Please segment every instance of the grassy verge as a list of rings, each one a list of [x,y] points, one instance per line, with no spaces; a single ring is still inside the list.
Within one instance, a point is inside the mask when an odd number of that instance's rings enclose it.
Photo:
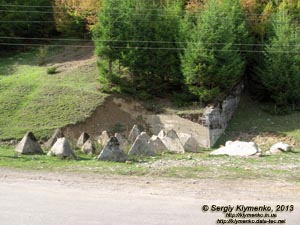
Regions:
[[[75,172],[97,174],[133,175],[140,176],[165,177],[187,178],[238,179],[258,179],[281,180],[300,182],[300,152],[289,153],[264,157],[244,158],[220,156],[216,157],[209,156],[209,152],[204,152],[196,154],[166,154],[159,156],[148,158],[138,161],[134,161],[130,164],[124,163],[104,162],[96,160],[95,156],[87,156],[77,151],[78,160],[64,160],[54,157],[49,157],[45,155],[17,155],[11,147],[0,147],[0,167],[5,168],[10,168],[35,171],[48,171]]]
[[[98,77],[97,68],[94,62],[74,70],[51,75],[47,74],[47,66],[38,66],[37,51],[33,50],[25,53],[21,53],[13,56],[1,59],[0,66],[0,139],[21,138],[29,129],[40,137],[47,136],[56,128],[81,121],[88,117],[95,108],[103,102],[105,96],[97,90],[98,83],[97,79]],[[55,54],[58,50],[50,50],[49,56]]]
[[[288,143],[294,145],[294,149],[299,150],[300,148],[300,112],[294,112],[294,113],[282,116],[277,116],[271,115],[262,110],[264,106],[263,104],[256,101],[251,100],[249,96],[243,96],[240,102],[238,109],[234,115],[225,133],[220,139],[216,145],[217,146],[224,143],[228,140],[254,141],[264,150],[266,150],[273,144],[279,141],[287,142]]]

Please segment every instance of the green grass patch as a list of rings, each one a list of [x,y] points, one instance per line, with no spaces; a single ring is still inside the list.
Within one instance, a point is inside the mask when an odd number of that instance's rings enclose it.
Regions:
[[[18,169],[26,170],[30,171],[34,170],[55,172],[55,171],[70,172],[89,172],[103,174],[135,175],[144,175],[145,173],[144,169],[136,167],[134,163],[130,164],[110,162],[97,161],[95,156],[86,155],[76,150],[76,154],[78,158],[77,160],[69,159],[61,159],[57,157],[52,157],[45,155],[22,155],[15,153],[13,149],[8,147],[0,147],[0,167]]]
[[[221,156],[217,157],[209,156],[208,152],[198,153],[193,153],[188,155],[178,154],[164,154],[160,156],[131,160],[131,163],[121,163],[97,161],[95,156],[86,155],[76,150],[77,160],[65,160],[55,157],[50,157],[46,155],[22,155],[16,154],[13,148],[2,146],[0,149],[0,168],[9,168],[33,171],[48,171],[72,172],[104,174],[108,175],[113,174],[115,175],[163,177],[213,179],[257,179],[280,180],[284,180],[296,182],[300,182],[300,153],[289,153],[264,157],[248,158],[233,157]]]
[[[94,62],[90,64],[71,71],[59,73],[52,75],[47,75],[47,66],[38,66],[36,53],[36,49],[32,51],[1,59],[0,68],[0,139],[7,139],[20,138],[29,130],[35,132],[36,135],[40,137],[48,136],[55,128],[77,123],[86,119],[95,109],[95,108],[103,103],[105,96],[96,89],[99,85],[97,78],[98,78],[97,66]],[[58,49],[50,50],[49,56],[57,53]]]
[[[268,113],[263,110],[264,104],[250,99],[251,98],[247,96],[242,96],[239,106],[227,128],[225,133],[220,139],[215,146],[220,146],[218,145],[223,144],[228,140],[234,140],[238,139],[247,141],[251,141],[249,138],[252,136],[258,135],[264,132],[268,132],[273,133],[280,136],[288,136],[294,138],[297,145],[296,148],[299,149],[300,137],[300,112],[298,111],[292,113],[287,115],[279,116],[272,115]],[[242,135],[244,134],[249,134],[248,136]]]

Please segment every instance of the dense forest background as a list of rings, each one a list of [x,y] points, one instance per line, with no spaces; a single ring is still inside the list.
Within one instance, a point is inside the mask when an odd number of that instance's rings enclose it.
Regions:
[[[212,102],[229,92],[234,85],[243,79],[252,95],[261,100],[275,103],[272,112],[277,114],[284,113],[297,108],[300,102],[300,40],[299,33],[300,1],[296,0],[125,0],[85,0],[0,0],[0,41],[1,51],[26,49],[32,46],[44,46],[56,43],[58,38],[66,45],[70,44],[69,38],[77,38],[78,41],[93,40],[96,48],[96,53],[100,59],[98,63],[102,90],[125,93],[137,96],[142,99],[167,96],[173,98],[181,106],[191,101]]]

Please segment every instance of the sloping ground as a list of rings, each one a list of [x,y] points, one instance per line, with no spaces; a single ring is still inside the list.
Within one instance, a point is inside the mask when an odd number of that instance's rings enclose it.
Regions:
[[[72,50],[68,49],[61,50],[57,53],[57,48],[55,54],[51,52],[52,56],[46,66],[37,66],[37,51],[33,50],[26,53],[21,53],[12,57],[1,59],[0,66],[0,139],[6,139],[21,138],[29,129],[40,137],[48,136],[55,128],[77,123],[79,121],[83,121],[90,116],[97,107],[103,103],[105,95],[99,92],[98,74],[95,57],[93,57],[92,50],[85,49],[85,52],[78,52],[83,56],[74,58],[71,52],[76,52],[76,48]],[[52,65],[57,65],[57,61],[61,62],[58,67],[59,73],[52,75],[47,74],[47,66]],[[65,60],[61,59],[65,54]],[[68,53],[72,56],[67,58]]]
[[[0,140],[19,139],[28,131],[32,131],[39,137],[49,136],[57,127],[63,127],[67,137],[77,139],[81,132],[85,131],[95,137],[105,130],[112,132],[124,131],[126,135],[134,124],[142,125],[146,130],[156,134],[161,128],[174,129],[178,132],[193,134],[204,145],[207,138],[206,130],[198,124],[182,118],[178,115],[181,109],[170,110],[167,102],[154,102],[153,109],[162,107],[167,113],[157,115],[145,109],[142,104],[132,99],[115,96],[108,97],[99,91],[98,73],[96,63],[96,59],[93,55],[93,49],[85,48],[69,48],[61,49],[51,49],[45,66],[37,66],[38,59],[34,50],[11,57],[2,58],[0,62]],[[224,144],[226,140],[235,140],[254,141],[263,149],[267,149],[278,140],[291,144],[299,150],[300,130],[299,112],[284,116],[271,116],[260,109],[264,106],[244,96],[228,128],[218,144]],[[49,66],[54,66],[58,68],[59,73],[49,76],[46,71]],[[198,107],[183,111],[184,114],[200,113]]]
[[[253,141],[258,144],[261,149],[266,150],[270,148],[271,146],[277,142],[282,141],[291,145],[296,149],[300,149],[300,112],[298,111],[283,116],[279,116],[271,115],[262,110],[266,106],[262,103],[260,103],[251,99],[248,95],[244,95],[241,99],[239,106],[232,119],[227,129],[222,137],[221,137],[216,146],[219,144],[224,144],[228,140]]]
[[[96,109],[91,116],[84,121],[74,124],[69,125],[63,128],[63,131],[66,136],[72,139],[77,139],[82,132],[87,132],[90,136],[94,138],[99,135],[105,130],[112,134],[116,132],[124,132],[127,136],[135,123],[141,126],[146,130],[147,126],[144,121],[143,115],[150,113],[139,103],[131,99],[123,98],[112,96],[106,98],[105,102]]]
[[[123,132],[127,135],[134,124],[138,124],[146,130],[158,134],[151,127],[157,127],[187,132],[193,128],[193,131],[199,129],[199,125],[175,115],[178,110],[166,113],[158,125],[156,120],[148,120],[148,116],[156,117],[153,113],[146,109],[141,102],[125,97],[114,96],[108,97],[99,91],[98,73],[96,63],[96,59],[93,55],[93,49],[85,48],[75,48],[67,47],[63,49],[51,49],[45,66],[37,66],[38,59],[37,52],[33,50],[26,53],[22,53],[12,57],[3,59],[0,65],[0,139],[4,140],[9,139],[21,138],[28,131],[33,131],[38,137],[45,137],[51,135],[54,129],[61,127],[68,138],[73,139],[77,139],[82,131],[88,132],[93,137],[99,136],[104,129],[112,133],[117,132]],[[51,66],[57,68],[58,73],[51,75],[47,74],[47,68]]]
[[[187,134],[191,135],[195,138],[199,145],[200,146],[205,147],[209,145],[209,132],[207,128],[203,126],[198,123],[192,122],[193,121],[181,117],[175,114],[160,114],[158,115],[151,115],[147,116],[147,123],[149,124],[150,128],[150,129],[154,134],[158,134],[161,129],[169,130],[173,129],[174,130],[179,134]]]
[[[134,124],[136,124],[142,129],[146,130],[150,135],[153,134],[157,135],[161,129],[168,130],[174,129],[179,134],[188,134],[193,136],[197,141],[200,146],[207,146],[208,138],[208,130],[203,126],[188,119],[183,118],[176,114],[179,111],[168,111],[163,114],[154,114],[154,112],[150,111],[145,108],[143,103],[128,97],[112,96],[106,98],[105,102],[97,108],[91,116],[84,121],[64,127],[63,130],[64,134],[69,138],[73,139],[77,139],[82,132],[86,132],[94,138],[98,136],[105,130],[112,134],[116,132],[123,132],[127,137]]]
[[[174,129],[178,132],[191,133],[201,142],[205,142],[207,137],[200,125],[179,117],[175,114],[179,111],[169,112],[165,115],[156,115],[142,107],[143,103],[128,98],[112,96],[104,100],[107,96],[99,91],[98,73],[96,63],[96,59],[91,48],[76,48],[66,47],[63,49],[49,49],[48,56],[45,66],[38,66],[37,50],[32,50],[26,53],[21,53],[9,58],[4,58],[0,63],[0,140],[13,139],[19,139],[28,131],[33,131],[37,136],[42,138],[51,135],[54,129],[61,127],[68,138],[77,139],[82,131],[88,132],[93,137],[99,136],[104,129],[111,133],[124,131],[127,136],[134,123],[151,133],[157,134],[159,131],[152,128]],[[51,66],[57,68],[58,73],[51,75],[47,74],[47,68]],[[169,104],[162,103],[165,106]]]

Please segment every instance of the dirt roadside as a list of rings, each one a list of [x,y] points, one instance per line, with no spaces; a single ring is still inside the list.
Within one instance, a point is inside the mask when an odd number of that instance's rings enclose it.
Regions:
[[[200,195],[202,199],[214,199],[231,200],[233,195],[235,199],[246,200],[259,200],[263,198],[272,200],[273,201],[277,200],[283,202],[290,201],[300,203],[300,187],[299,183],[280,181],[256,180],[234,179],[189,179],[167,178],[160,178],[128,176],[88,174],[49,172],[35,172],[6,169],[1,168],[0,175],[0,183],[37,183],[43,185],[43,183],[54,183],[66,187],[70,187],[93,190],[94,189],[101,190],[105,192],[116,192],[126,190],[127,193],[135,193],[152,194],[168,196],[179,196],[184,195],[189,197],[196,198]]]
[[[205,205],[230,206],[235,207],[241,204],[247,206],[269,206],[275,209],[277,204],[291,205],[295,206],[295,211],[278,213],[276,219],[285,219],[287,225],[298,225],[300,217],[300,186],[296,183],[274,182],[255,180],[175,179],[166,179],[146,177],[135,177],[76,174],[29,172],[1,169],[0,174],[0,217],[1,225],[93,225],[138,225],[142,224],[153,225],[209,225],[216,224],[216,219],[226,219],[224,212],[205,212],[200,209]]]

